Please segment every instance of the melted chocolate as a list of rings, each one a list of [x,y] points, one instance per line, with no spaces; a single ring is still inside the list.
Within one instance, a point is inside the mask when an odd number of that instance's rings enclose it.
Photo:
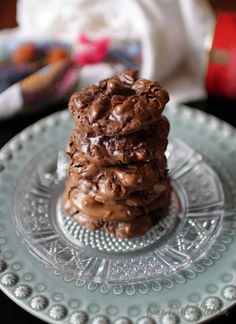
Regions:
[[[161,114],[165,106],[169,99],[168,93],[156,82],[137,78],[137,72],[128,71],[120,74],[109,79],[105,80],[73,94],[69,103],[69,109],[73,115],[75,124],[80,131],[87,133],[95,133],[99,135],[113,136],[130,134],[149,127],[153,123],[157,122],[161,118]]]

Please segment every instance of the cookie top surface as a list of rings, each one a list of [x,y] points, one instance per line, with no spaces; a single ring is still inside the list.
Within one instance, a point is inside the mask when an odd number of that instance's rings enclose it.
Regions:
[[[169,98],[167,91],[162,88],[158,82],[142,79],[138,79],[138,75],[137,71],[126,71],[110,78],[99,82],[87,88],[80,90],[72,95],[69,102],[69,110],[72,112],[76,126],[80,131],[92,134],[109,136],[130,134],[146,128],[159,120]]]

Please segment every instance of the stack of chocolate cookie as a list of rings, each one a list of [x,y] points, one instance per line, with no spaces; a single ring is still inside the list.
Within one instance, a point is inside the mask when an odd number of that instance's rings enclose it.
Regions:
[[[129,71],[95,84],[72,95],[69,104],[69,109],[73,115],[75,126],[70,137],[67,152],[69,158],[68,177],[65,187],[64,196],[64,206],[66,213],[83,226],[91,230],[102,228],[121,238],[128,238],[144,235],[168,210],[170,186],[167,171],[167,164],[165,152],[168,143],[169,123],[166,117],[162,115],[165,106],[169,99],[168,94],[158,83],[138,78],[137,72]]]

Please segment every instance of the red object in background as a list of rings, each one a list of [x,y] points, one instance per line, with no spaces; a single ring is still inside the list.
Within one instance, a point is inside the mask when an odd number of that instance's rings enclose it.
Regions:
[[[80,47],[78,53],[75,53],[73,59],[75,63],[80,65],[82,66],[88,64],[93,64],[101,62],[104,60],[107,54],[109,46],[109,39],[106,37],[97,40],[93,40],[90,38],[85,34],[81,34],[79,37],[78,42]]]
[[[214,94],[219,95],[230,98],[236,98],[236,13],[230,12],[222,12],[219,16],[216,25],[212,46],[210,53],[209,62],[206,80],[206,84],[207,90],[209,94]]]

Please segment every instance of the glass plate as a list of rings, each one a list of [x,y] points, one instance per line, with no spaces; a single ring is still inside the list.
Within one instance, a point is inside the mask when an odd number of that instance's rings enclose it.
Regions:
[[[117,238],[101,230],[92,232],[82,228],[64,214],[61,204],[61,197],[65,177],[66,161],[63,153],[72,125],[71,117],[68,112],[57,113],[33,125],[14,138],[1,150],[0,157],[0,288],[21,307],[47,322],[109,324],[107,323],[126,324],[137,323],[141,324],[198,322],[209,319],[225,311],[236,302],[236,287],[234,280],[236,265],[235,249],[236,209],[236,134],[233,128],[215,118],[185,107],[168,106],[166,112],[171,124],[171,138],[167,153],[172,185],[171,203],[168,216],[142,237],[130,240]]]
[[[66,173],[66,159],[64,155],[65,145],[60,143],[54,144],[42,151],[26,166],[17,182],[14,205],[14,218],[16,229],[32,253],[44,264],[63,274],[69,274],[76,279],[100,283],[116,283],[124,284],[138,281],[147,283],[147,279],[157,278],[161,275],[167,275],[175,273],[188,266],[208,249],[215,240],[221,226],[223,215],[224,198],[221,183],[217,175],[203,160],[201,156],[180,140],[172,140],[167,150],[169,173],[172,185],[171,202],[168,215],[142,237],[130,239],[120,239],[102,230],[90,231],[82,227],[64,213],[61,201]]]

